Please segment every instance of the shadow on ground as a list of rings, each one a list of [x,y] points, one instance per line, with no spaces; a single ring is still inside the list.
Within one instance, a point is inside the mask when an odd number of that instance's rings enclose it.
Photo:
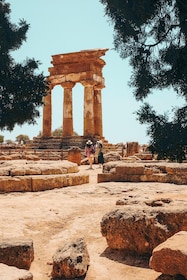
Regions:
[[[186,278],[184,276],[180,275],[173,276],[167,275],[161,274],[163,275],[161,275],[157,278],[154,280],[186,280]]]
[[[84,280],[86,276],[87,275],[85,275],[81,277],[69,278],[68,279],[69,280]],[[68,278],[61,277],[59,278],[52,278],[49,280],[68,280],[66,279]]]
[[[114,261],[128,265],[142,268],[148,268],[152,269],[149,266],[149,262],[150,256],[147,255],[143,256],[131,255],[126,252],[122,250],[112,249],[108,247],[100,256],[103,257],[107,258]],[[160,276],[155,279],[156,280],[187,280],[184,276],[180,275],[173,276],[162,274]]]
[[[111,260],[113,260],[127,265],[132,266],[144,268],[149,268],[149,262],[150,256],[141,256],[126,254],[128,253],[122,250],[112,249],[109,248],[109,247],[99,256],[104,257],[105,257]]]

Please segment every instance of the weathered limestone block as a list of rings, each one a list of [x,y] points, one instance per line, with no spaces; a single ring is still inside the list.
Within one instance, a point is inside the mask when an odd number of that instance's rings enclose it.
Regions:
[[[65,178],[64,182],[64,186],[72,186],[84,184],[89,183],[89,175],[85,175],[69,174],[70,175],[66,175]],[[65,183],[66,180],[66,185]]]
[[[144,152],[146,153],[141,153],[135,154],[136,156],[142,160],[152,160],[153,159],[153,155],[150,153],[148,153]]]
[[[10,171],[10,176],[24,176],[25,174],[25,168],[21,167],[23,168],[18,168],[20,167],[16,168],[12,168]]]
[[[29,167],[28,165],[28,169],[26,166],[25,169],[25,175],[41,175],[41,169],[38,167],[31,166]]]
[[[153,251],[152,256],[150,259],[150,267],[156,271],[159,272],[163,272],[161,273],[171,275],[173,276],[178,274],[182,275],[187,278],[187,246],[186,248],[187,240],[187,232],[185,231],[180,231],[156,247]]]
[[[1,155],[0,158],[0,160],[11,160],[12,159],[11,156],[7,155]]]
[[[10,174],[9,170],[6,169],[8,168],[1,168],[0,171],[0,176],[9,176]]]
[[[72,162],[77,163],[79,166],[81,163],[81,152],[80,148],[75,146],[76,147],[71,147],[71,149],[69,149],[68,154],[68,160]]]
[[[32,273],[24,269],[19,269],[16,267],[6,265],[2,263],[0,263],[0,279],[3,280],[33,280],[33,276]]]
[[[15,154],[11,154],[10,157],[11,160],[17,160],[22,159],[22,154],[20,153],[13,153]]]
[[[62,188],[64,186],[63,181],[64,183],[63,175],[59,175],[61,174],[57,175],[40,175],[32,176],[32,191],[40,191],[49,190],[57,188]]]
[[[108,173],[104,173],[100,174],[97,174],[97,182],[99,183],[104,182],[108,182],[113,181],[113,177],[112,174]]]
[[[111,173],[110,181],[115,181],[138,182],[153,182],[168,183],[183,184],[187,184],[187,164],[180,165],[175,163],[154,163],[146,164],[142,162],[130,163],[122,161],[116,161],[114,162],[108,162],[104,164],[103,169],[103,174],[99,174],[98,178],[99,182],[103,182],[107,181],[109,177],[104,175],[107,173]]]
[[[184,184],[185,186],[187,183],[187,173],[183,173],[185,174],[170,174],[172,175],[168,174],[168,176],[167,174],[168,182],[180,185]]]
[[[116,172],[116,166],[119,166],[120,165],[120,162],[118,161],[111,161],[113,162],[108,162],[103,165],[103,173],[111,173]],[[121,163],[122,165],[123,163],[124,162]]]
[[[48,190],[52,189],[65,187],[70,186],[79,185],[89,183],[89,175],[80,175],[76,174],[72,173],[74,174],[62,174],[46,175],[42,175],[32,176],[32,191],[39,191]]]
[[[4,176],[0,176],[0,192],[16,192],[27,191],[31,191],[31,178],[29,177],[24,176],[16,177]]]
[[[75,242],[66,244],[66,245],[61,248],[58,249],[53,257],[53,267],[52,272],[51,274],[53,278],[63,277],[66,279],[71,278],[80,277],[86,274],[89,264],[90,259],[88,253],[86,244],[83,238],[79,238]]]
[[[61,173],[63,174],[67,174],[68,172],[67,168],[63,167],[61,167]]]
[[[185,166],[181,164],[177,164],[176,166],[166,166],[166,172],[169,174],[173,174],[182,175],[182,174],[186,175],[187,173],[187,166]]]
[[[126,154],[127,158],[128,156],[132,156],[138,153],[139,153],[140,147],[138,142],[127,142]]]
[[[49,162],[48,160],[47,164],[43,161],[41,164],[39,161],[39,168],[40,168],[43,175],[52,174],[58,174],[73,173],[77,173],[79,171],[78,166],[76,163],[71,162],[67,160],[62,160],[64,161],[53,161]]]
[[[134,163],[129,163],[129,164],[116,166],[116,173],[119,174],[137,175],[141,175],[144,174],[144,165],[142,165]]]
[[[41,159],[36,155],[28,154],[23,157],[27,160],[39,161]]]
[[[78,165],[74,163],[72,164],[74,165],[71,165],[67,166],[67,173],[75,173],[79,172]]]
[[[166,183],[170,182],[168,178],[167,174],[163,173],[165,174],[159,173],[155,173],[157,174],[152,174],[140,175],[139,180],[140,178],[139,182],[153,182]]]
[[[34,259],[34,255],[33,242],[32,240],[18,240],[10,239],[8,240],[1,240],[0,245],[0,263],[2,263],[10,266],[14,266],[21,269],[29,269],[31,264]]]
[[[105,163],[113,161],[117,161],[122,160],[122,156],[117,152],[109,152],[105,154],[104,155],[104,161]]]
[[[43,166],[39,169],[41,170],[41,174],[44,175],[60,174],[62,173],[61,168],[59,167],[49,167],[51,166],[47,167]]]
[[[152,207],[140,206],[125,206],[121,209],[117,209],[110,212],[103,217],[101,223],[101,233],[106,239],[108,246],[113,249],[120,249],[124,250],[129,253],[140,254],[138,255],[146,254],[150,255],[155,247],[177,232],[183,229],[187,220],[187,210],[185,211],[180,210],[176,209],[170,210],[170,208],[165,209],[160,207],[153,209]]]

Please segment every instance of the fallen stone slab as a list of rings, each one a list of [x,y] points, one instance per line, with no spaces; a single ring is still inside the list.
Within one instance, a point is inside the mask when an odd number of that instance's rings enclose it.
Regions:
[[[187,232],[185,231],[180,231],[159,245],[155,248],[154,249],[149,264],[151,268],[158,272],[159,272],[173,276],[180,274],[187,278],[187,246],[186,248],[187,240]]]
[[[51,190],[52,189],[65,187],[79,185],[89,183],[89,175],[79,174],[65,174],[63,175],[57,174],[55,175],[45,175],[31,176],[32,182],[31,187],[32,191],[36,192],[37,191]]]
[[[67,160],[57,161],[46,161],[42,160],[35,162],[37,161],[29,161],[20,159],[20,160],[5,161],[1,161],[0,164],[0,175],[3,176],[9,176],[13,177],[14,176],[35,175],[43,175],[60,174],[75,173],[79,172],[79,170],[78,165]]]
[[[106,162],[103,166],[103,173],[98,175],[98,182],[116,181],[119,182],[152,182],[169,183],[173,183],[181,185],[183,184],[187,184],[187,164],[185,163],[180,164],[178,163],[156,162],[146,163],[142,162],[138,162],[132,163],[121,161],[116,161],[112,162]]]
[[[33,280],[33,276],[32,273],[24,269],[19,269],[15,267],[6,265],[2,263],[0,263],[0,279],[3,280]]]
[[[53,267],[51,275],[54,279],[58,277],[58,279],[63,277],[66,279],[84,276],[86,274],[89,264],[90,259],[89,256],[86,244],[83,238],[78,238],[75,242],[71,242],[67,244],[61,248],[58,249],[52,259],[53,259]]]
[[[46,175],[14,176],[15,177],[7,176],[0,176],[0,191],[1,193],[18,192],[34,192],[48,190],[65,187],[79,185],[89,183],[89,175],[73,173],[69,173],[71,174],[60,174]]]
[[[161,207],[154,207],[138,206],[131,205],[133,206],[122,206],[123,208],[114,210],[108,213],[102,218],[101,225],[101,233],[106,239],[109,248],[116,249],[120,249],[132,254],[145,255],[143,254],[151,255],[154,248],[177,232],[182,230],[186,227],[187,219],[187,210],[177,209],[178,208],[171,209],[168,207],[165,209]]]
[[[20,269],[29,269],[33,260],[34,260],[34,256],[33,241],[31,240],[16,240],[11,239],[7,240],[1,240],[0,243],[0,262],[9,266],[14,266]]]

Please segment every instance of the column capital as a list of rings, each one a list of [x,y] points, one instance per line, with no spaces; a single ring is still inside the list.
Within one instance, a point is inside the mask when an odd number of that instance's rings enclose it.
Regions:
[[[86,80],[79,82],[85,87],[92,87],[93,88],[95,86],[96,82],[92,80]]]
[[[75,84],[76,83],[72,82],[66,81],[68,82],[62,82],[61,85],[63,88],[68,88],[72,89],[75,85]]]
[[[94,90],[102,90],[105,86],[101,84],[98,84],[94,86]]]

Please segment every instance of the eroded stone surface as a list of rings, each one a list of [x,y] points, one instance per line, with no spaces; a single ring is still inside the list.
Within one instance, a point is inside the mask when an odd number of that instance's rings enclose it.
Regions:
[[[65,277],[65,279],[79,277],[85,275],[87,271],[89,264],[89,260],[90,260],[86,244],[83,238],[78,238],[75,242],[69,243],[64,246],[63,247],[58,249],[53,257],[53,264],[52,277],[54,278],[61,277]]]
[[[79,172],[78,165],[67,160],[60,161],[46,161],[42,160],[35,162],[36,161],[18,160],[13,160],[11,161],[0,161],[0,175],[3,176],[3,175],[7,176],[7,174],[11,176],[15,176],[34,175],[39,175],[39,174],[43,175],[60,174],[71,173],[75,173]]]
[[[33,241],[31,240],[8,239],[6,240],[1,240],[0,245],[0,263],[3,263],[10,266],[14,266],[21,269],[29,269],[33,260],[34,260],[34,256]]]
[[[154,162],[144,163],[140,161],[135,163],[130,163],[122,161],[116,161],[112,162],[109,162],[103,165],[103,174],[98,174],[98,182],[114,181],[127,182],[153,182],[168,183],[183,184],[187,184],[187,163],[180,164],[178,163]]]
[[[100,221],[104,214],[120,206],[116,206],[116,200],[121,200],[126,201],[126,204],[133,204],[133,207],[141,204],[144,209],[145,205],[145,200],[153,208],[158,209],[156,205],[160,203],[165,204],[165,207],[182,209],[186,208],[187,196],[187,190],[186,185],[182,185],[154,183],[110,182],[97,184],[96,174],[101,172],[101,169],[94,165],[94,170],[88,170],[88,166],[80,166],[81,172],[86,175],[89,174],[90,178],[89,184],[81,185],[69,188],[55,189],[50,191],[40,192],[36,193],[32,192],[1,194],[0,209],[1,214],[0,217],[1,229],[0,234],[1,238],[12,238],[17,239],[20,235],[29,238],[32,236],[34,244],[35,259],[32,263],[30,270],[33,275],[35,280],[47,280],[50,276],[52,268],[51,263],[51,258],[60,244],[64,245],[68,240],[84,236],[87,244],[90,257],[90,265],[86,275],[85,280],[106,280],[110,279],[121,280],[122,274],[125,280],[167,280],[181,280],[184,278],[177,278],[170,276],[164,277],[160,276],[161,273],[140,264],[142,259],[137,256],[135,261],[130,259],[120,250],[108,250],[105,238],[101,235],[100,228]],[[177,205],[171,201],[178,201]],[[170,200],[170,203],[163,202]]]
[[[37,162],[21,160],[19,161],[0,162],[0,182],[1,180],[0,188],[0,192],[4,193],[9,192],[24,192],[49,190],[59,188],[76,185],[84,184],[89,182],[89,176],[85,174],[78,174],[79,169],[77,164],[70,162],[66,160],[62,161],[39,161]]]
[[[185,231],[180,231],[166,240],[166,241],[157,246],[153,251],[152,258],[151,256],[150,263],[150,267],[155,270],[155,271],[174,276],[178,274],[180,274],[187,278],[187,246],[186,248],[187,240],[187,232]]]
[[[103,217],[101,223],[101,233],[106,239],[108,246],[113,249],[119,249],[124,250],[129,253],[137,254],[141,255],[146,254],[150,255],[155,247],[159,244],[163,242],[172,235],[186,227],[187,219],[187,210],[181,210],[176,207],[172,210],[171,207],[157,207],[155,208],[146,206],[142,207],[137,204],[136,205],[123,207],[120,209],[116,209],[110,212]]]

